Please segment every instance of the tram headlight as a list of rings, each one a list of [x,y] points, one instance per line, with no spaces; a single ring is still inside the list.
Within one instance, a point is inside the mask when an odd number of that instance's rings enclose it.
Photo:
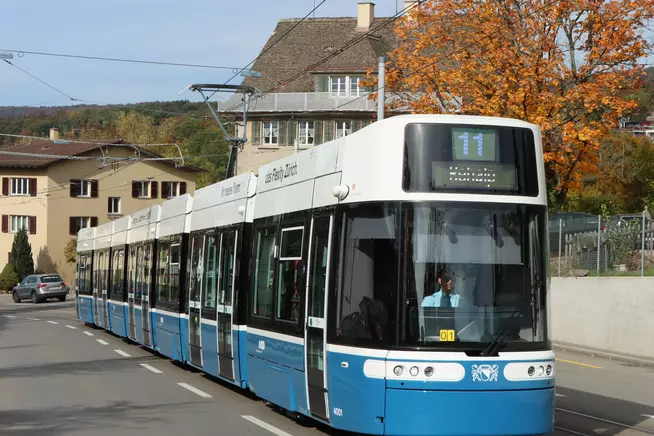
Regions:
[[[539,365],[537,374],[540,378],[544,374],[545,370],[543,367],[544,366],[540,366]]]
[[[419,368],[416,366],[412,366],[409,371],[412,376],[417,376],[419,372]]]
[[[551,365],[547,365],[546,372],[546,373],[548,376],[551,375],[552,371],[552,367]]]
[[[427,366],[424,370],[424,372],[425,376],[430,377],[433,375],[434,371],[434,370],[431,366]]]
[[[535,368],[532,366],[531,365],[528,369],[528,374],[529,376],[533,376],[535,373]]]
[[[400,365],[396,366],[395,366],[393,370],[394,374],[399,377],[400,376],[403,374],[403,367]]]

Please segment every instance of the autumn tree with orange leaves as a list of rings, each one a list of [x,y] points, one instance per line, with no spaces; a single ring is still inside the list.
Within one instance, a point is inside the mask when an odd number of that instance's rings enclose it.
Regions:
[[[563,202],[569,190],[579,186],[582,174],[597,171],[597,152],[601,138],[618,125],[618,119],[636,108],[636,102],[625,97],[628,92],[642,86],[644,68],[642,64],[650,45],[642,34],[654,9],[654,0],[427,0],[412,9],[395,27],[400,43],[390,55],[386,87],[388,91],[401,93],[407,97],[401,100],[417,113],[455,113],[516,118],[537,124],[542,128],[544,153],[550,190],[556,202]]]

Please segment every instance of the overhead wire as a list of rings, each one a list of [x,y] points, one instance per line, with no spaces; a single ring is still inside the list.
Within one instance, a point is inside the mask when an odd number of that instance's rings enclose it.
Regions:
[[[77,99],[67,94],[55,87],[29,72],[6,59],[1,59],[5,62],[13,67],[26,74],[38,81],[62,95],[66,97],[72,101],[78,101]]]

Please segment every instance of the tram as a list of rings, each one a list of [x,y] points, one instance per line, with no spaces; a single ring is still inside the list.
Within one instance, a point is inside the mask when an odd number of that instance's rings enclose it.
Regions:
[[[401,115],[379,121],[355,133],[262,166],[257,174],[242,174],[131,215],[123,223],[79,231],[77,272],[79,319],[107,329],[243,389],[286,410],[349,432],[383,435],[545,435],[554,430],[555,361],[549,336],[549,283],[546,188],[540,129],[535,125],[507,118],[443,115]],[[124,306],[123,317],[105,315]],[[106,287],[113,306],[106,309]]]

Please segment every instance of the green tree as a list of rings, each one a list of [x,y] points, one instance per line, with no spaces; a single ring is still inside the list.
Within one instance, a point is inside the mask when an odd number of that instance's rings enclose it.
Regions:
[[[10,291],[20,280],[13,265],[10,263],[5,266],[3,270],[0,274],[0,290],[5,290]]]
[[[18,275],[20,280],[22,280],[27,276],[34,273],[34,264],[32,250],[28,237],[27,231],[26,229],[22,229],[15,235],[12,247],[11,257],[11,261]]]
[[[68,264],[74,264],[76,261],[76,257],[77,255],[76,250],[77,246],[77,242],[75,238],[71,238],[68,242],[64,248],[64,251],[65,259]]]

